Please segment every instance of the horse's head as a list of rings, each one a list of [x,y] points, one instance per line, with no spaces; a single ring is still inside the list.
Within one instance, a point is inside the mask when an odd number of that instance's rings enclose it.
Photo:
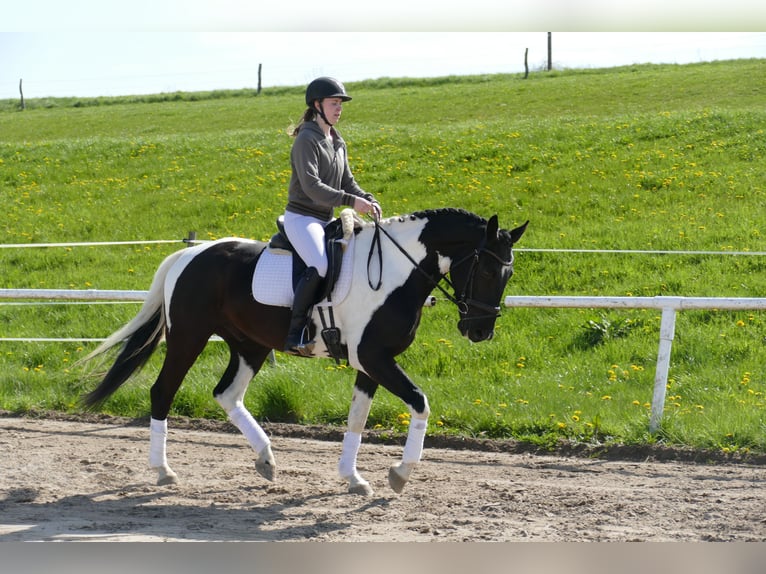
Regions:
[[[450,269],[451,280],[456,289],[455,296],[457,300],[461,317],[458,323],[458,328],[462,335],[475,342],[491,339],[494,334],[494,326],[500,310],[500,301],[507,283],[513,273],[513,246],[523,234],[529,221],[510,231],[499,228],[497,214],[488,219],[484,236],[479,245],[466,255],[452,262]]]

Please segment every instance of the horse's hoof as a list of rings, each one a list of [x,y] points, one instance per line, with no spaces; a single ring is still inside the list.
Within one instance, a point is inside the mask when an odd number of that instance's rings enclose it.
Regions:
[[[178,476],[173,472],[169,472],[171,473],[164,474],[159,477],[157,483],[158,486],[163,486],[176,484],[178,481]]]
[[[270,446],[266,446],[261,452],[255,463],[256,470],[262,477],[271,482],[275,481],[276,475],[276,467],[274,458]]]
[[[370,484],[364,481],[349,485],[348,493],[365,496],[373,496],[374,492]]]
[[[276,468],[268,461],[263,462],[256,462],[255,466],[256,470],[262,477],[271,482],[275,481],[276,473]]]
[[[393,491],[398,494],[402,492],[407,482],[407,478],[402,477],[397,471],[397,467],[390,467],[388,476],[389,484]]]

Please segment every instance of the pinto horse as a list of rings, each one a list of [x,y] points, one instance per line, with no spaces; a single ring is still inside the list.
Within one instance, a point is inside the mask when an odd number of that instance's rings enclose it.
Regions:
[[[357,372],[338,468],[340,476],[348,482],[348,492],[371,495],[371,486],[357,471],[356,460],[374,394],[380,385],[401,399],[411,411],[411,421],[400,462],[389,469],[389,484],[396,493],[401,492],[421,457],[430,409],[426,396],[394,360],[414,341],[426,297],[437,287],[458,307],[458,330],[475,343],[492,338],[503,291],[513,272],[513,246],[525,231],[528,222],[512,230],[499,229],[497,214],[487,220],[464,210],[444,208],[371,222],[360,222],[351,239],[353,251],[350,286],[342,300],[333,298],[333,313],[349,363]],[[242,432],[257,455],[256,470],[267,480],[275,480],[276,466],[268,436],[242,403],[247,387],[273,349],[283,349],[291,314],[288,306],[260,303],[252,285],[257,263],[268,250],[263,242],[239,239],[222,239],[183,249],[167,257],[159,266],[141,310],[134,319],[103,342],[86,360],[122,344],[120,353],[100,384],[83,399],[88,407],[96,406],[117,390],[145,362],[164,338],[166,342],[166,357],[151,391],[150,466],[158,472],[158,484],[175,483],[178,475],[169,467],[166,453],[167,417],[174,397],[183,380],[212,335],[217,335],[230,346],[230,362],[212,394],[236,427]],[[308,322],[312,339],[321,327],[316,305]],[[330,352],[318,336],[313,355],[326,358]]]

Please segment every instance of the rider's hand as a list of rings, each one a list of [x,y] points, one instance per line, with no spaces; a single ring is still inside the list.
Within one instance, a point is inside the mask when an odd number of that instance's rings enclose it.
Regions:
[[[371,213],[373,218],[376,222],[379,222],[382,217],[382,209],[380,205],[377,201],[373,201],[372,204],[372,209]]]
[[[355,197],[353,209],[361,214],[370,214],[376,222],[379,220],[382,213],[380,206],[377,202],[372,202],[360,197]]]

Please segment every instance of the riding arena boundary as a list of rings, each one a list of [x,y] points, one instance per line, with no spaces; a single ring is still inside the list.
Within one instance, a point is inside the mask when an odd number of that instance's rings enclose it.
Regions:
[[[766,298],[693,297],[675,296],[632,297],[584,296],[505,296],[504,307],[568,308],[658,309],[662,312],[649,429],[652,434],[659,429],[663,414],[677,311],[710,309],[723,310],[766,310]],[[15,304],[6,301],[10,299],[34,302],[28,304],[82,304],[105,303],[120,304],[143,301],[148,292],[142,290],[0,289],[0,305]],[[731,255],[764,256],[766,252],[665,251],[572,249],[547,249],[521,248],[514,250],[519,253],[525,252],[629,254],[714,255]],[[65,247],[178,243],[180,240],[152,240],[144,241],[26,244],[1,244],[0,248]],[[73,341],[66,338],[0,338],[0,341],[55,342]],[[199,243],[193,231],[187,238],[180,241],[187,244]],[[425,302],[425,306],[433,306],[438,299],[430,296]],[[100,341],[101,339],[80,339],[76,341]]]

